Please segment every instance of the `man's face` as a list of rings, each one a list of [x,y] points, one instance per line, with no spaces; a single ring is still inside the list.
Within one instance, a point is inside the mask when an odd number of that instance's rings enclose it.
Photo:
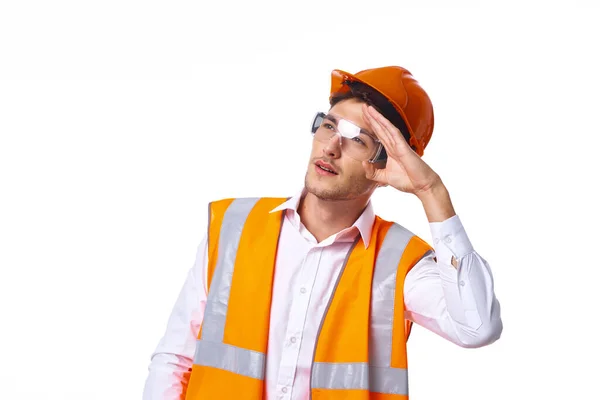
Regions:
[[[377,186],[375,182],[366,178],[362,161],[354,159],[345,154],[335,134],[332,139],[327,142],[323,142],[313,139],[313,145],[307,172],[305,178],[305,186],[308,192],[323,200],[351,200],[363,195],[370,196]],[[329,113],[350,121],[370,133],[370,128],[363,117],[362,107],[363,103],[355,99],[342,100],[330,109]],[[332,169],[335,173],[326,172],[321,167]]]

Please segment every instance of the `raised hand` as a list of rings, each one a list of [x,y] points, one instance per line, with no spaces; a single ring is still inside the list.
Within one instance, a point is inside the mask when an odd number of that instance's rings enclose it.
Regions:
[[[388,158],[384,169],[378,169],[372,164],[366,161],[362,163],[368,178],[383,185],[389,185],[403,192],[412,193],[418,196],[428,191],[436,185],[441,184],[441,180],[438,174],[422,160],[420,156],[411,149],[399,130],[374,108],[363,103],[363,111],[365,119],[386,150]]]

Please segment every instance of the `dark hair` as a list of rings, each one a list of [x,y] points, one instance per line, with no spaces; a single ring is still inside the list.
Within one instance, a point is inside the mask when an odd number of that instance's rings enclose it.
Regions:
[[[388,101],[386,97],[371,87],[361,82],[351,81],[346,80],[343,84],[350,89],[344,92],[340,92],[333,94],[330,100],[331,107],[344,100],[352,99],[356,99],[367,104],[372,106],[394,125],[401,132],[407,143],[410,143],[410,134],[405,122],[393,105]],[[384,148],[378,159],[386,159],[387,155]]]

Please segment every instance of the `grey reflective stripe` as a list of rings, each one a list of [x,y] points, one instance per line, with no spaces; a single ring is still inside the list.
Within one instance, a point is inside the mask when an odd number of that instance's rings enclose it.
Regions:
[[[395,292],[398,265],[409,241],[414,235],[408,230],[397,224],[393,224],[387,232],[377,257],[373,279],[371,299],[370,336],[369,350],[370,364],[377,367],[390,367],[391,363],[392,343],[392,334],[394,314]]]
[[[209,239],[210,241],[210,231],[211,219],[212,215],[211,204],[209,203],[208,209],[207,228],[206,239],[206,243],[207,255],[210,251],[210,244]],[[206,259],[205,262],[207,261]]]
[[[408,374],[406,369],[386,367],[378,367],[370,366],[370,390],[374,392],[390,394],[408,395]]]
[[[197,340],[194,363],[198,365],[216,368],[253,378],[262,380],[264,376],[265,354],[221,343],[210,342],[205,340]]]
[[[373,392],[389,394],[408,395],[408,375],[406,369],[383,367],[376,367],[370,366],[366,363],[314,363],[312,375],[312,388],[319,389],[369,390]]]
[[[313,388],[324,389],[369,389],[369,367],[367,363],[325,363],[315,362],[313,366],[311,383]]]
[[[214,342],[223,342],[225,323],[236,256],[243,226],[250,212],[258,200],[257,198],[235,199],[227,209],[224,215],[220,231],[218,249],[218,258],[207,299],[203,320],[202,339]]]
[[[235,199],[229,206],[225,212],[220,230],[218,248],[218,256],[209,291],[204,315],[201,338],[197,340],[194,361],[196,365],[211,367],[257,379],[264,380],[265,360],[265,354],[249,350],[223,343],[224,338],[225,324],[236,257],[243,228],[250,212],[259,199],[255,198],[246,198],[244,199]]]

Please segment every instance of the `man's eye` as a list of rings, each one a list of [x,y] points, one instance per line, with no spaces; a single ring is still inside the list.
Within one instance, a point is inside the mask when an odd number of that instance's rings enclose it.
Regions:
[[[335,128],[332,124],[328,123],[324,123],[323,126],[324,127],[327,129],[329,129],[334,130]]]
[[[352,140],[358,143],[363,146],[365,146],[366,145],[364,141],[358,137],[354,137]]]

